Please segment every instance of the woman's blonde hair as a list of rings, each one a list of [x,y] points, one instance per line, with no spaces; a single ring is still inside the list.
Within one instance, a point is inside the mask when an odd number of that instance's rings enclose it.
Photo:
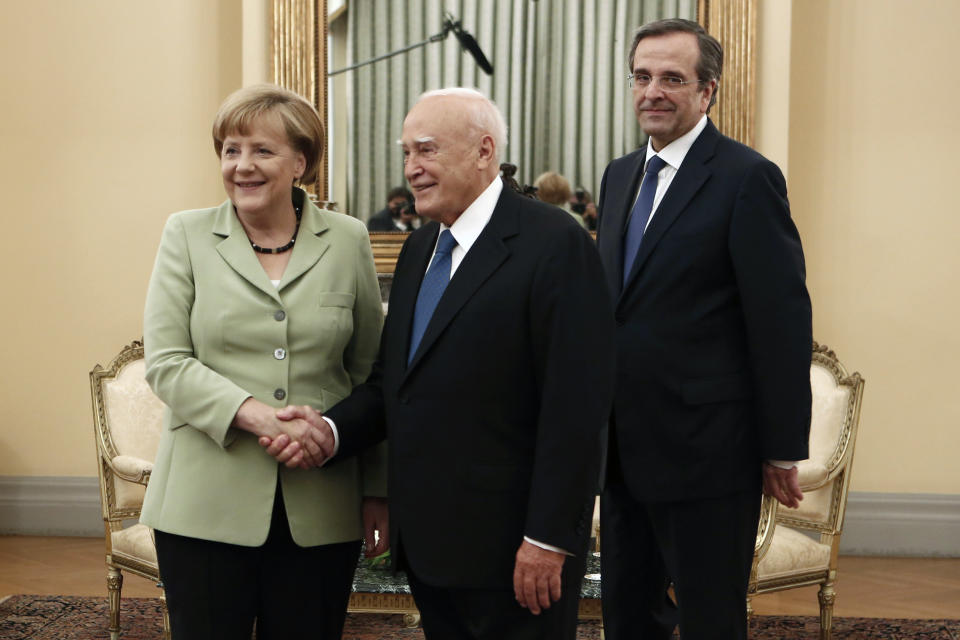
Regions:
[[[232,133],[246,134],[253,121],[264,116],[278,118],[292,147],[304,155],[306,163],[300,182],[307,184],[314,182],[317,178],[318,167],[324,153],[325,133],[323,124],[316,110],[306,99],[291,91],[272,84],[260,84],[236,90],[224,100],[215,117],[212,129],[215,152],[220,156],[225,138]]]
[[[546,203],[562,206],[568,203],[572,194],[570,183],[563,176],[551,171],[542,174],[535,179],[534,185],[537,189],[537,198]]]

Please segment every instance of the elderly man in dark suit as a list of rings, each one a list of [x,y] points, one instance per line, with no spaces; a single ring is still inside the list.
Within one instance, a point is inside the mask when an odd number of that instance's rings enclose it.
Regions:
[[[406,570],[428,639],[573,639],[599,466],[600,430],[610,411],[614,371],[613,317],[599,257],[587,232],[555,208],[512,192],[500,179],[498,154],[505,144],[506,128],[499,110],[476,90],[448,89],[424,94],[405,118],[401,139],[406,175],[416,199],[416,210],[432,221],[410,235],[398,258],[379,356],[369,381],[325,414],[338,431],[338,458],[351,455],[387,435],[389,454],[390,541],[398,565]],[[268,450],[289,463],[298,462],[296,447],[279,438]],[[289,412],[310,418],[309,410]]]
[[[794,461],[806,458],[810,413],[811,311],[800,239],[790,216],[784,178],[776,166],[754,151],[720,134],[705,114],[714,101],[722,65],[721,45],[697,24],[686,20],[666,20],[646,25],[636,32],[629,59],[636,116],[650,143],[643,148],[610,163],[605,172],[600,192],[598,242],[615,307],[618,370],[601,507],[603,604],[606,638],[669,638],[678,618],[683,639],[746,638],[745,598],[759,512],[761,488],[791,507],[801,498]],[[672,581],[680,613],[666,593]]]

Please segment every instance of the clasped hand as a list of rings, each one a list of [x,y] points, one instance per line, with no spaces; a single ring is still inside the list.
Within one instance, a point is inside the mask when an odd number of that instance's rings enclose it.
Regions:
[[[289,468],[299,467],[303,469],[308,469],[320,466],[335,453],[334,448],[335,442],[332,430],[320,412],[308,406],[288,406],[276,411],[276,418],[282,423],[281,432],[274,437],[263,435],[259,437],[258,441],[268,454]]]

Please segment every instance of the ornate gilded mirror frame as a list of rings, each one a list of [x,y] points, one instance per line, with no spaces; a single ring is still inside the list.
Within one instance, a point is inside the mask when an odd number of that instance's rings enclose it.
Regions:
[[[273,82],[295,92],[308,99],[314,104],[324,123],[328,123],[327,96],[327,45],[328,39],[327,0],[273,0],[271,29]],[[325,161],[320,164],[317,181],[314,185],[309,185],[319,201],[327,201],[327,167]],[[329,148],[329,138],[325,146]]]
[[[716,104],[711,111],[711,117],[721,132],[749,146],[754,146],[756,106],[756,86],[757,0],[698,0],[698,20],[708,32],[719,40],[724,50],[724,69]]]
[[[757,24],[757,0],[698,0],[697,19],[724,47],[724,72],[717,102],[710,116],[722,132],[750,146],[754,145],[756,105],[755,93]],[[327,123],[327,0],[272,0],[272,53],[274,82],[297,92],[313,101],[323,119]],[[406,234],[402,232],[376,232],[370,234],[378,273],[391,274]],[[328,199],[326,167],[323,163],[314,189],[319,201]]]

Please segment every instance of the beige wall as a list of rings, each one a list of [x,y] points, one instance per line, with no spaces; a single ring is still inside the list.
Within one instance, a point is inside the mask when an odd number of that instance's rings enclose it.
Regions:
[[[0,475],[95,476],[88,374],[94,362],[104,363],[128,341],[141,335],[144,294],[162,225],[173,210],[218,204],[224,198],[209,132],[212,116],[223,97],[241,84],[241,5],[233,0],[167,0],[163,2],[32,0],[5,3],[0,42],[0,90],[2,97],[0,172],[3,182],[1,271],[3,275],[2,350],[0,379]]]
[[[163,220],[174,210],[218,203],[223,197],[207,130],[218,103],[241,82],[241,4],[230,0],[170,0],[162,5],[116,0],[85,2],[34,0],[6,7],[1,40],[3,221],[6,232],[0,259],[4,276],[0,381],[0,475],[95,475],[87,371],[140,333],[144,291]],[[949,0],[801,0],[763,0],[760,44],[769,55],[761,63],[760,148],[788,168],[791,202],[806,248],[816,336],[868,379],[853,487],[859,491],[960,493],[960,419],[953,368],[960,355],[960,334],[953,328],[960,313],[960,258],[954,245],[960,236],[960,211],[954,193],[960,168],[954,110],[960,99],[951,59],[960,4]]]
[[[793,2],[789,124],[789,184],[792,206],[805,246],[814,312],[814,336],[836,350],[842,359],[867,379],[853,481],[854,491],[960,493],[960,398],[956,367],[960,356],[960,250],[960,209],[958,198],[960,140],[956,112],[960,99],[956,68],[957,29],[960,24],[960,3],[949,0],[800,0]]]

